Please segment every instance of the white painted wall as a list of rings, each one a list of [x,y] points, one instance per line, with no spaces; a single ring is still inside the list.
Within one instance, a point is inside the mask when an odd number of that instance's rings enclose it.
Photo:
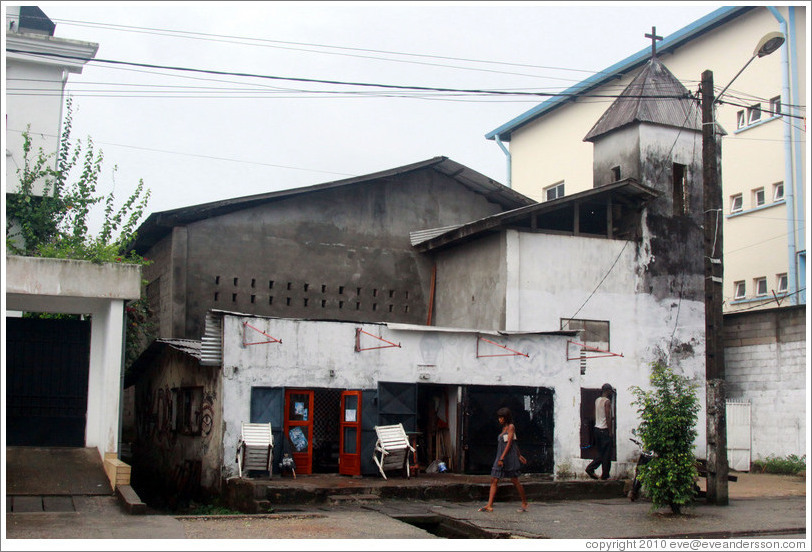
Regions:
[[[10,32],[6,32],[6,79],[5,86],[6,130],[5,150],[6,162],[6,182],[4,192],[12,192],[18,188],[17,169],[23,167],[23,142],[22,133],[30,125],[33,147],[33,160],[40,147],[46,155],[57,154],[63,114],[63,90],[70,73],[81,73],[85,62],[78,60],[40,57],[8,51],[13,50],[87,58],[93,58],[98,50],[98,44],[26,32]],[[19,12],[19,7],[7,7],[7,16],[12,17]],[[41,195],[43,182],[33,191]],[[14,93],[18,90],[25,93]]]
[[[578,449],[579,428],[565,421],[579,418],[578,364],[566,362],[566,336],[525,334],[506,337],[490,332],[487,338],[525,353],[530,357],[502,357],[476,358],[477,333],[470,330],[445,330],[433,327],[333,322],[244,317],[225,315],[223,334],[224,347],[222,405],[223,405],[225,476],[237,474],[237,466],[233,455],[239,436],[241,422],[250,419],[251,387],[316,387],[346,389],[376,389],[379,381],[478,385],[537,386],[555,389],[555,463],[573,448]],[[398,344],[402,347],[355,352],[356,327]],[[243,321],[280,340],[281,344],[243,345]],[[371,337],[361,335],[362,348],[384,345]],[[428,379],[420,378],[423,373],[428,374]],[[334,369],[335,377],[328,375]]]
[[[610,321],[610,350],[624,356],[589,360],[585,375],[580,377],[576,360],[566,372],[577,374],[572,387],[598,388],[607,381],[616,389],[618,466],[613,465],[613,473],[627,469],[622,463],[636,460],[636,449],[630,441],[631,430],[639,424],[636,407],[631,405],[634,398],[629,389],[633,384],[648,389],[650,366],[664,350],[667,355],[672,343],[688,344],[693,352],[670,356],[681,373],[696,380],[699,385],[698,396],[701,407],[695,453],[705,458],[704,308],[702,301],[680,301],[673,297],[660,301],[642,290],[641,275],[649,258],[638,252],[636,243],[613,240],[507,231],[507,330],[548,331],[560,329],[560,318],[571,318]],[[580,419],[577,410],[571,417],[555,418],[570,427],[555,429],[566,435],[577,432]],[[577,466],[581,461],[577,441],[564,445],[564,454],[570,456],[570,463]],[[557,410],[561,393],[556,389]],[[573,394],[573,402],[580,397]]]

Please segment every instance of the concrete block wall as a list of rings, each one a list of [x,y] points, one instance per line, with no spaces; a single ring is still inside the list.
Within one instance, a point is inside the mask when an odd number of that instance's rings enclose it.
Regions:
[[[753,460],[772,456],[784,457],[790,454],[803,455],[806,447],[806,338],[806,308],[802,305],[729,314],[724,319],[727,399],[746,401],[751,403],[751,456]]]

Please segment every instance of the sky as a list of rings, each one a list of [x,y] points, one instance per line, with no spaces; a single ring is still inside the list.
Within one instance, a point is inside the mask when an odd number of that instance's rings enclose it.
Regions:
[[[658,35],[667,36],[721,6],[710,2],[140,2],[35,2],[56,24],[55,36],[100,44],[95,59],[200,70],[184,71],[94,62],[88,63],[81,74],[71,74],[66,87],[74,102],[73,138],[91,137],[106,158],[98,191],[114,191],[121,202],[142,178],[152,194],[147,213],[360,176],[444,155],[497,181],[507,182],[505,155],[485,134],[545,100],[543,96],[481,95],[337,84],[345,82],[417,87],[538,92],[558,92],[651,45],[646,35],[655,25]],[[288,78],[336,81],[327,85]],[[216,74],[211,72],[243,73],[267,78]]]

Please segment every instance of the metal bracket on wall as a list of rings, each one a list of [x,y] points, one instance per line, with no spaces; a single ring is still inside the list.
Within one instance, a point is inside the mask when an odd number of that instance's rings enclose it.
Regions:
[[[262,344],[275,343],[282,343],[282,339],[277,339],[273,337],[261,330],[253,326],[247,322],[243,322],[244,329],[243,330],[243,346]],[[268,338],[268,340],[262,341],[251,342],[247,341],[247,334],[249,328],[254,331],[259,333]]]
[[[609,357],[623,357],[623,353],[616,353],[606,350],[604,350],[571,340],[567,340],[567,361]],[[578,352],[578,356],[572,356],[570,353],[570,345],[573,345],[580,349]],[[588,351],[599,354],[590,355],[590,356],[583,355],[583,351]]]
[[[378,349],[391,348],[401,348],[401,344],[396,344],[386,340],[379,336],[367,332],[360,328],[356,328],[355,351],[356,352]],[[382,346],[362,348],[361,346],[360,339],[361,334],[364,334],[387,344]]]
[[[505,346],[494,342],[488,339],[478,335],[476,354],[476,358],[492,357],[507,356],[523,356],[529,358],[530,355],[516,351]],[[500,348],[511,352],[506,353],[487,355],[481,355],[479,351],[479,345],[480,341],[483,341]]]

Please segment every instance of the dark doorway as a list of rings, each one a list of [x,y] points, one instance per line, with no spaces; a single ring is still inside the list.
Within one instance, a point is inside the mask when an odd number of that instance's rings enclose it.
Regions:
[[[90,321],[17,318],[7,318],[6,353],[7,362],[6,391],[7,424],[6,446],[84,447],[85,437],[90,351]]]
[[[601,396],[601,389],[597,388],[581,388],[580,422],[581,459],[595,459],[597,456],[597,449],[595,445],[594,429],[595,425],[595,400]],[[616,395],[612,399],[612,423],[616,426],[615,412],[616,410]],[[616,436],[613,440],[611,455],[611,459],[616,462]],[[612,434],[616,435],[616,431]]]
[[[495,412],[503,406],[511,409],[521,452],[529,460],[523,471],[527,473],[552,473],[554,468],[553,451],[554,428],[553,393],[551,389],[538,387],[486,386],[468,386],[463,389],[462,420],[462,462],[466,473],[477,474],[490,474],[497,448],[497,439],[500,429]]]

